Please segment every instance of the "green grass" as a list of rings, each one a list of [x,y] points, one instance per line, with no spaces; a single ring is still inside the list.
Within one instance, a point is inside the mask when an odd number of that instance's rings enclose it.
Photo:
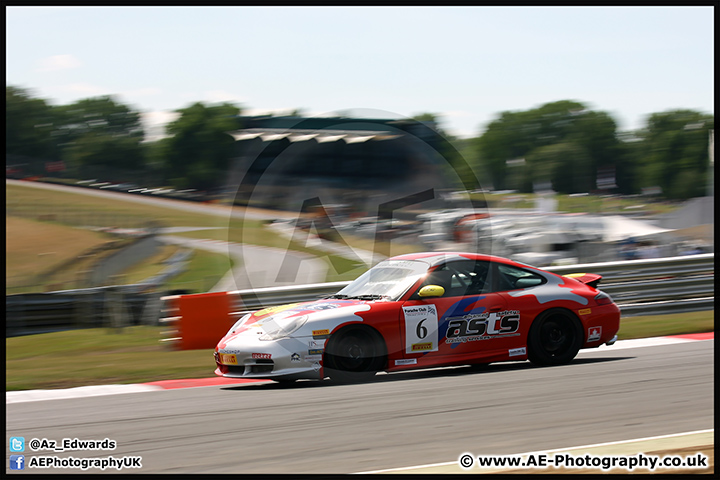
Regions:
[[[160,342],[163,327],[138,326],[125,328],[118,333],[111,329],[96,329],[78,330],[10,338],[6,339],[6,390],[67,388],[88,385],[136,383],[168,379],[197,378],[212,376],[215,368],[211,350],[174,351]]]
[[[167,327],[137,326],[116,331],[111,329],[88,329],[10,338],[6,339],[6,390],[49,389],[74,387],[88,385],[139,383],[170,379],[202,378],[213,377],[214,366],[211,349],[203,350],[176,351],[159,341]],[[714,311],[692,313],[622,318],[619,339],[627,339],[714,331]]]
[[[11,217],[6,217],[6,294],[18,293],[28,291],[28,286],[34,287],[35,291],[58,290],[62,288],[73,288],[84,277],[83,272],[94,261],[113,252],[110,248],[101,252],[100,248],[123,244],[109,235],[55,224],[51,222]],[[78,258],[92,253],[93,257]],[[70,264],[67,259],[77,259]]]
[[[185,272],[171,279],[165,286],[170,289],[182,289],[191,291],[195,293],[200,293],[209,291],[214,285],[218,283],[227,272],[234,266],[234,262],[226,256],[218,254],[195,249]]]
[[[37,218],[40,211],[44,217],[65,225],[76,226],[118,227],[125,228],[141,228],[153,223],[163,226],[181,226],[214,227],[227,225],[227,218],[213,215],[207,215],[113,199],[86,196],[80,193],[60,192],[38,188],[6,184],[6,215],[28,218]]]
[[[165,227],[215,227],[214,229],[188,232],[177,234],[193,238],[206,238],[300,251],[324,258],[340,271],[330,267],[326,281],[348,280],[356,278],[366,267],[354,265],[350,260],[296,243],[282,237],[267,228],[264,221],[229,218],[231,209],[226,207],[216,207],[222,215],[201,214],[99,197],[90,197],[80,194],[39,189],[28,186],[6,185],[6,216],[36,221],[50,222],[59,226],[90,226],[132,228],[141,228],[152,224]],[[230,264],[229,260],[221,255],[197,251],[196,259],[191,265],[189,271],[180,278],[173,281],[169,288],[184,288],[198,291],[213,287],[212,278],[222,278]],[[27,270],[21,265],[8,265],[5,279],[18,278]],[[146,265],[140,264],[123,272],[124,278],[137,279],[136,269],[144,270]],[[13,252],[6,250],[6,256],[12,259]],[[210,268],[202,267],[204,261]],[[12,293],[23,293],[19,290]]]
[[[666,201],[662,202],[651,202],[640,197],[630,198],[611,197],[596,195],[585,195],[573,196],[556,193],[553,197],[557,200],[557,211],[569,213],[614,214],[622,214],[643,212],[648,215],[658,215],[668,213],[678,208],[679,203]],[[508,193],[506,194],[471,194],[474,199],[487,201],[490,208],[516,208],[520,209],[535,208],[536,194]]]
[[[688,313],[630,317],[622,318],[618,335],[619,340],[660,336],[709,332],[714,331],[714,311],[701,311]]]
[[[138,283],[162,272],[168,265],[163,263],[180,250],[180,247],[173,245],[162,245],[154,255],[142,261],[140,265],[134,265],[123,271],[120,274],[125,284],[133,284]]]

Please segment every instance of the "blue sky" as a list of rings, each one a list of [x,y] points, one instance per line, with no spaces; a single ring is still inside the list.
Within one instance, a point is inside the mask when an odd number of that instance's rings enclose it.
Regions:
[[[252,114],[302,109],[307,115],[324,115],[338,112],[379,117],[403,117],[425,112],[439,113],[443,128],[458,136],[477,136],[502,111],[527,110],[555,100],[576,100],[614,117],[621,131],[642,127],[648,114],[679,108],[693,109],[714,115],[714,7],[261,7],[6,7],[6,84],[30,89],[34,95],[57,105],[99,95],[116,95],[118,100],[143,113],[148,125],[160,125],[172,118],[172,112],[196,102],[233,102]]]

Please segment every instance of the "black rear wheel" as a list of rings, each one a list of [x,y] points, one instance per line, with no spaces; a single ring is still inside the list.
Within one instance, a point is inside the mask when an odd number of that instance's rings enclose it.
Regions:
[[[543,366],[567,364],[575,358],[583,342],[582,327],[578,319],[571,312],[561,309],[552,309],[543,313],[533,322],[528,335],[528,358],[532,363]]]
[[[324,356],[324,371],[331,379],[345,383],[366,381],[372,378],[376,373],[384,368],[386,360],[386,353],[384,343],[380,335],[374,330],[364,327],[349,327],[333,335],[328,341]]]

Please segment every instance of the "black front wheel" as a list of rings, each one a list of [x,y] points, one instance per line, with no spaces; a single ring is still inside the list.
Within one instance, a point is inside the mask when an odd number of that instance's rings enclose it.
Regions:
[[[561,309],[551,309],[538,316],[531,326],[528,336],[528,358],[533,364],[545,366],[567,364],[575,358],[583,342],[582,326],[576,316],[568,311]]]
[[[369,328],[352,327],[334,334],[328,341],[324,356],[324,372],[332,379],[343,383],[360,382],[369,380],[379,371],[384,369],[386,358],[384,343],[380,335]]]

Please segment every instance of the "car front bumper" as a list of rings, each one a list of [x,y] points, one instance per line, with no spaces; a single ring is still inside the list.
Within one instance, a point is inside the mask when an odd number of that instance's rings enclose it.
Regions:
[[[217,368],[214,373],[221,376],[230,378],[287,379],[322,379],[322,368],[321,363],[323,351],[323,344],[318,345],[311,337],[293,337],[267,341],[261,341],[255,334],[233,338],[224,348],[218,348],[214,355]]]

